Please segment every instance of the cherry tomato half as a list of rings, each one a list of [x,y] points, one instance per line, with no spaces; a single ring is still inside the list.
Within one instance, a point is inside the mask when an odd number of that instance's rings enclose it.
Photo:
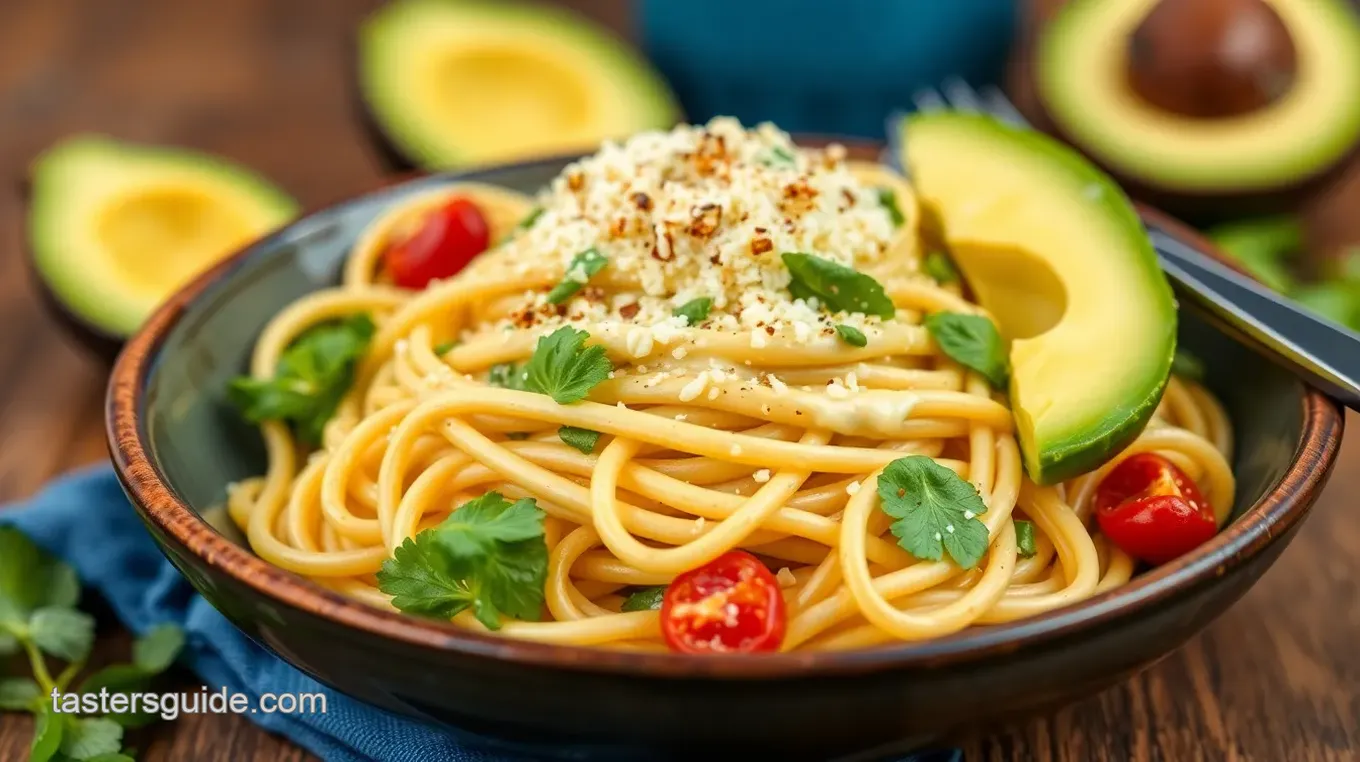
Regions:
[[[776,578],[755,556],[735,549],[700,567],[681,574],[667,587],[663,598],[660,617],[664,638],[672,650],[687,653],[740,653],[776,650],[782,641],[786,623],[785,604]]]
[[[1133,557],[1155,565],[1167,562],[1193,549],[1213,537],[1218,530],[1212,507],[1203,498],[1194,482],[1168,459],[1152,453],[1140,453],[1123,460],[1102,479],[1095,494],[1095,514],[1101,530],[1109,540]]]
[[[457,273],[475,257],[487,249],[489,242],[489,227],[481,211],[468,199],[459,197],[451,200],[429,214],[418,228],[406,238],[391,245],[384,253],[384,264],[396,285],[410,289],[424,289],[433,279],[446,278]]]

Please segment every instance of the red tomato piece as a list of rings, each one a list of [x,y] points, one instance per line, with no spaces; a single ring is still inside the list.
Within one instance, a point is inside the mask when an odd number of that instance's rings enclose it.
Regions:
[[[465,198],[457,197],[429,214],[418,228],[406,238],[391,245],[384,253],[384,264],[396,285],[410,289],[423,289],[433,280],[452,276],[461,270],[475,257],[487,249],[489,244],[489,226],[484,216],[475,204]]]
[[[756,557],[744,551],[733,550],[698,568],[682,573],[665,590],[660,615],[664,638],[672,650],[687,653],[729,654],[777,650],[784,636],[786,621],[785,604],[776,578]]]
[[[1212,508],[1202,496],[1194,482],[1172,462],[1154,453],[1140,453],[1123,460],[1103,478],[1095,494],[1095,512],[1098,525],[1108,539],[1134,558],[1156,565],[1168,562],[1211,539],[1217,532],[1217,524]]]

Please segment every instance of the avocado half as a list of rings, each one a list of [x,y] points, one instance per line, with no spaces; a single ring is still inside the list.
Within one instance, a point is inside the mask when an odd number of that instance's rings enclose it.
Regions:
[[[384,156],[398,168],[453,169],[591,150],[604,140],[674,125],[681,113],[668,86],[643,58],[607,31],[566,10],[533,4],[484,0],[395,0],[368,17],[360,30],[356,51],[359,92],[371,122],[383,143]]]
[[[906,162],[922,204],[980,304],[992,314],[1010,345],[1011,377],[1009,393],[1025,467],[1031,479],[1040,484],[1057,483],[1097,468],[1136,437],[1155,411],[1168,379],[1176,341],[1177,313],[1172,293],[1136,211],[1117,185],[1074,151],[1041,133],[1013,128],[982,115],[944,113],[915,115],[903,122]]]
[[[123,143],[103,136],[86,135],[69,138],[47,150],[31,164],[27,236],[34,273],[48,303],[56,307],[58,316],[100,354],[107,355],[132,334],[161,301],[184,283],[236,249],[294,217],[299,209],[290,197],[259,176],[226,161],[193,151]]]
[[[1210,118],[1182,115],[1157,107],[1138,95],[1130,84],[1128,41],[1160,0],[1072,0],[1060,9],[1038,39],[1033,71],[1038,98],[1055,130],[1117,176],[1137,194],[1174,209],[1199,214],[1230,206],[1235,213],[1272,210],[1297,197],[1299,186],[1314,187],[1309,181],[1328,176],[1360,142],[1360,22],[1345,0],[1261,0],[1273,10],[1291,38],[1297,58],[1293,83],[1279,99],[1243,114]]]

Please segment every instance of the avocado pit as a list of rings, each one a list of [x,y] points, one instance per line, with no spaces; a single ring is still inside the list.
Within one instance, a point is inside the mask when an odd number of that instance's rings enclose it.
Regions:
[[[1275,10],[1263,0],[1160,0],[1128,37],[1128,84],[1133,93],[1150,105],[1179,116],[1200,119],[1225,119],[1251,114],[1279,101],[1293,86],[1297,75],[1297,50],[1288,28]]]

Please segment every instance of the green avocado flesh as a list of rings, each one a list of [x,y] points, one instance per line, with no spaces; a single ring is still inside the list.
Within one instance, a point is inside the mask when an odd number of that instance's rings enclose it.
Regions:
[[[594,149],[602,140],[674,125],[680,112],[668,87],[647,62],[607,32],[566,11],[545,6],[485,0],[395,0],[365,21],[358,42],[359,85],[373,118],[401,152],[426,169],[443,169],[504,162]]]
[[[1177,314],[1172,294],[1136,212],[1117,186],[1074,152],[1043,135],[1009,127],[983,116],[953,113],[914,116],[905,121],[906,162],[928,219],[932,219],[979,303],[993,315],[1010,346],[1011,376],[1009,393],[1026,470],[1036,484],[1054,484],[1093,469],[1123,448],[1140,432],[1159,404],[1175,349]]]
[[[1257,0],[1269,3],[1289,32],[1299,59],[1296,76],[1289,90],[1273,103],[1240,116],[1212,119],[1188,117],[1159,109],[1135,94],[1128,84],[1127,40],[1159,0],[1072,0],[1058,12],[1039,40],[1034,71],[1039,94],[1054,123],[1075,143],[1112,170],[1151,185],[1191,193],[1267,190],[1291,185],[1334,166],[1360,138],[1360,20],[1345,0]]]
[[[32,166],[28,234],[36,272],[58,302],[74,317],[104,335],[121,338],[132,334],[160,301],[197,274],[246,243],[283,224],[297,213],[295,201],[263,179],[229,162],[191,151],[126,144],[98,136],[78,136],[61,142],[41,155]]]

